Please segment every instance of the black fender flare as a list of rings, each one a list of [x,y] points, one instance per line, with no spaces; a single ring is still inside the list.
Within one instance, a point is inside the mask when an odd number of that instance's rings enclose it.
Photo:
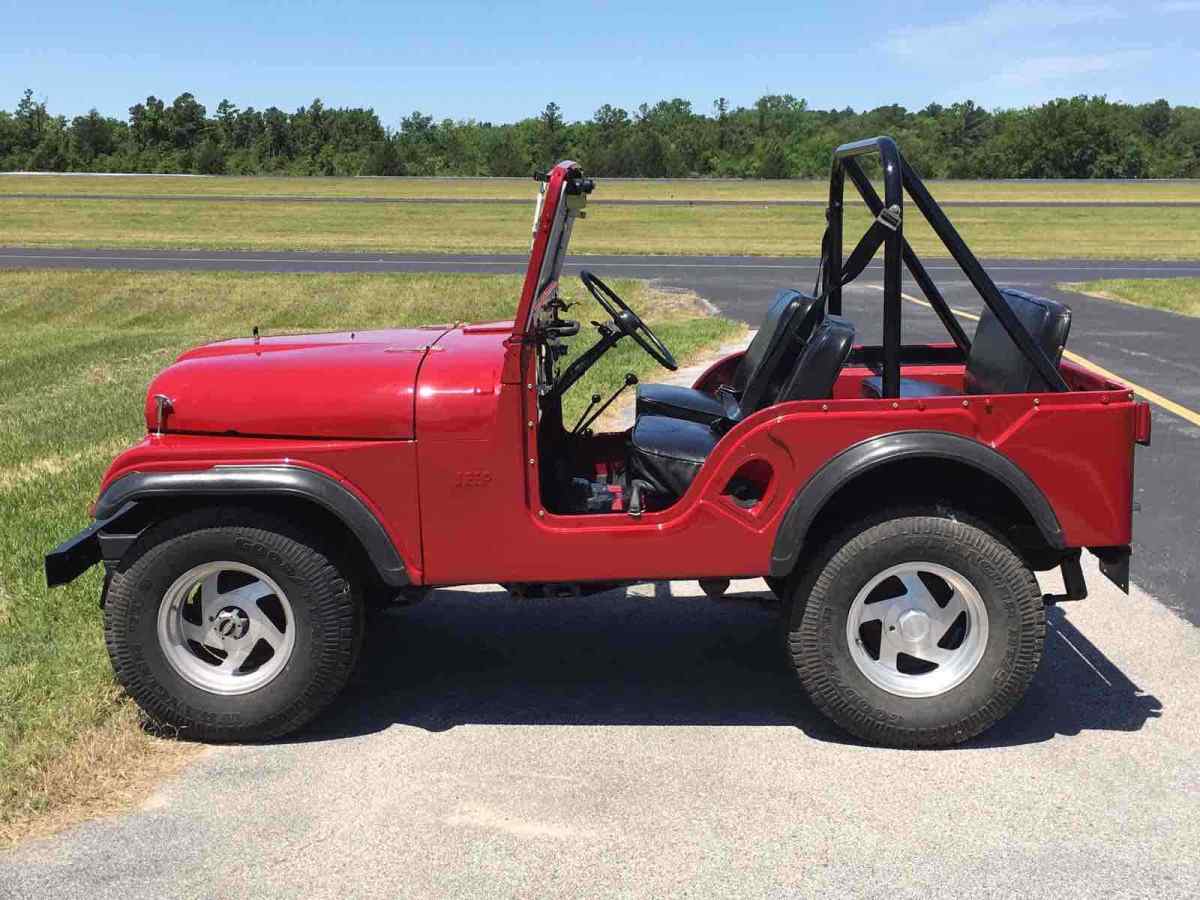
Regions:
[[[827,462],[797,491],[776,532],[770,564],[770,572],[773,577],[784,577],[790,574],[803,547],[807,533],[813,521],[837,491],[852,480],[875,468],[902,460],[919,458],[945,459],[970,466],[996,479],[1010,490],[1024,506],[1050,546],[1060,550],[1066,547],[1061,525],[1051,505],[1037,485],[1012,461],[996,450],[978,441],[954,433],[938,431],[905,431],[871,438],[849,447]]]
[[[301,466],[270,465],[266,466],[220,466],[198,471],[136,472],[120,477],[108,486],[96,502],[95,517],[100,520],[110,517],[131,503],[175,497],[299,497],[315,503],[340,520],[359,541],[384,582],[390,586],[407,586],[410,581],[405,563],[379,519],[355,494],[331,477]]]

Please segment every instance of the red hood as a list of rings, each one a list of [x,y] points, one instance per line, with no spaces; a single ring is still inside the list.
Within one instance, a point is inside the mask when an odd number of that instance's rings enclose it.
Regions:
[[[446,326],[435,328],[349,332],[229,340],[205,345],[186,352],[149,385],[145,417],[150,430],[157,428],[157,394],[165,395],[170,401],[164,431],[177,432],[330,438],[413,439],[415,378],[428,349],[446,333]]]

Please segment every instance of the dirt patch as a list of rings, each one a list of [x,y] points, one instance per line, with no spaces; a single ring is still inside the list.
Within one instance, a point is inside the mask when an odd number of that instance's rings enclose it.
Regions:
[[[19,842],[47,836],[89,819],[126,812],[147,799],[163,779],[177,773],[188,762],[207,750],[201,745],[149,736],[139,725],[139,714],[131,702],[126,701],[121,711],[103,724],[84,732],[62,753],[40,767],[21,794],[5,799],[5,808],[0,814],[0,849],[9,848]]]
[[[62,474],[85,458],[111,456],[128,445],[130,441],[122,439],[105,442],[71,454],[41,457],[6,469],[0,469],[0,491],[6,491],[42,477]]]
[[[85,374],[85,381],[90,385],[96,386],[112,384],[116,382],[116,376],[111,366],[105,363],[97,363],[90,367]]]
[[[653,322],[661,319],[711,316],[719,313],[714,306],[694,292],[687,289],[668,287],[651,280],[646,284],[643,295],[646,303],[646,307],[650,312],[646,320]]]
[[[1085,289],[1084,283],[1077,283],[1065,282],[1058,285],[1063,288],[1090,297],[1131,305],[1138,305],[1127,299],[1109,291],[1090,289]]]
[[[721,359],[745,349],[754,333],[745,329],[718,347],[710,347],[707,351],[681,361],[681,367],[678,371],[668,374],[657,383],[691,387],[704,371]],[[634,424],[636,393],[628,392],[598,419],[594,429],[600,432],[615,432],[630,428]]]

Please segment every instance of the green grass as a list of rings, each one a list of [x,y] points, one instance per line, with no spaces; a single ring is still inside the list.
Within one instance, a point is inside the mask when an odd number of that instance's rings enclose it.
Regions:
[[[501,205],[369,204],[250,202],[236,204],[132,200],[110,201],[0,199],[0,246],[285,250],[326,250],[346,252],[528,252],[531,207]],[[1194,259],[1200,256],[1200,219],[1194,209],[1163,207],[1125,208],[1117,216],[1096,208],[957,208],[947,211],[977,256],[993,258],[1087,258]],[[589,254],[817,255],[824,224],[822,209],[786,207],[642,207],[593,205],[573,234],[572,250]],[[945,249],[915,212],[906,225],[907,237],[920,254],[944,257]],[[847,213],[847,251],[867,223],[866,212],[858,205]]]
[[[445,179],[419,178],[226,177],[116,176],[9,175],[0,177],[0,194],[147,194],[249,196],[412,197],[475,197],[532,199],[534,185],[529,178],[479,178]],[[995,200],[1024,201],[1051,200],[1130,201],[1200,200],[1200,180],[1153,181],[1109,183],[1089,181],[1005,181],[949,180],[929,182],[936,196],[948,200]],[[600,179],[595,199],[751,199],[756,200],[825,199],[828,183],[820,179],[772,180],[631,179]]]
[[[255,323],[267,332],[410,325],[454,320],[485,321],[511,317],[520,284],[518,277],[455,275],[262,275],[258,274],[0,271],[0,401],[0,659],[0,843],[31,816],[51,814],[64,795],[99,774],[79,746],[126,747],[135,719],[116,691],[102,643],[98,568],[63,589],[46,591],[42,573],[42,553],[83,526],[102,471],[116,451],[142,434],[142,400],[147,381],[182,349],[203,341],[244,333]],[[617,280],[613,286],[646,316],[681,361],[741,330],[735,323],[704,315],[694,302],[650,289],[644,283]],[[568,394],[568,417],[576,416],[592,391],[615,387],[626,370],[650,377],[657,365],[626,340]],[[602,317],[585,291],[574,281],[565,292],[586,303],[572,312],[584,320]],[[62,760],[73,760],[65,776]]]
[[[1059,287],[1107,299],[1156,308],[1187,315],[1200,316],[1200,278],[1190,277],[1177,278],[1100,280],[1078,283],[1064,283]]]

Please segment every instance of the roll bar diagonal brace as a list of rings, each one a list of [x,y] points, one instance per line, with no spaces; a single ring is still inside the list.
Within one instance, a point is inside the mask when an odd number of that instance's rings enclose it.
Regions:
[[[991,279],[889,136],[881,136],[844,144],[834,151],[831,170],[826,234],[823,246],[821,289],[831,314],[842,313],[842,288],[847,268],[860,268],[862,251],[877,252],[880,235],[884,253],[883,348],[882,397],[899,397],[901,341],[901,261],[905,264],[958,348],[966,355],[971,343],[938,288],[904,236],[904,195],[905,191],[1006,332],[1054,392],[1070,390],[1060,372],[1019,321]],[[845,264],[842,255],[845,180],[848,176],[876,220]],[[857,156],[879,154],[884,186],[883,201],[858,163]]]

